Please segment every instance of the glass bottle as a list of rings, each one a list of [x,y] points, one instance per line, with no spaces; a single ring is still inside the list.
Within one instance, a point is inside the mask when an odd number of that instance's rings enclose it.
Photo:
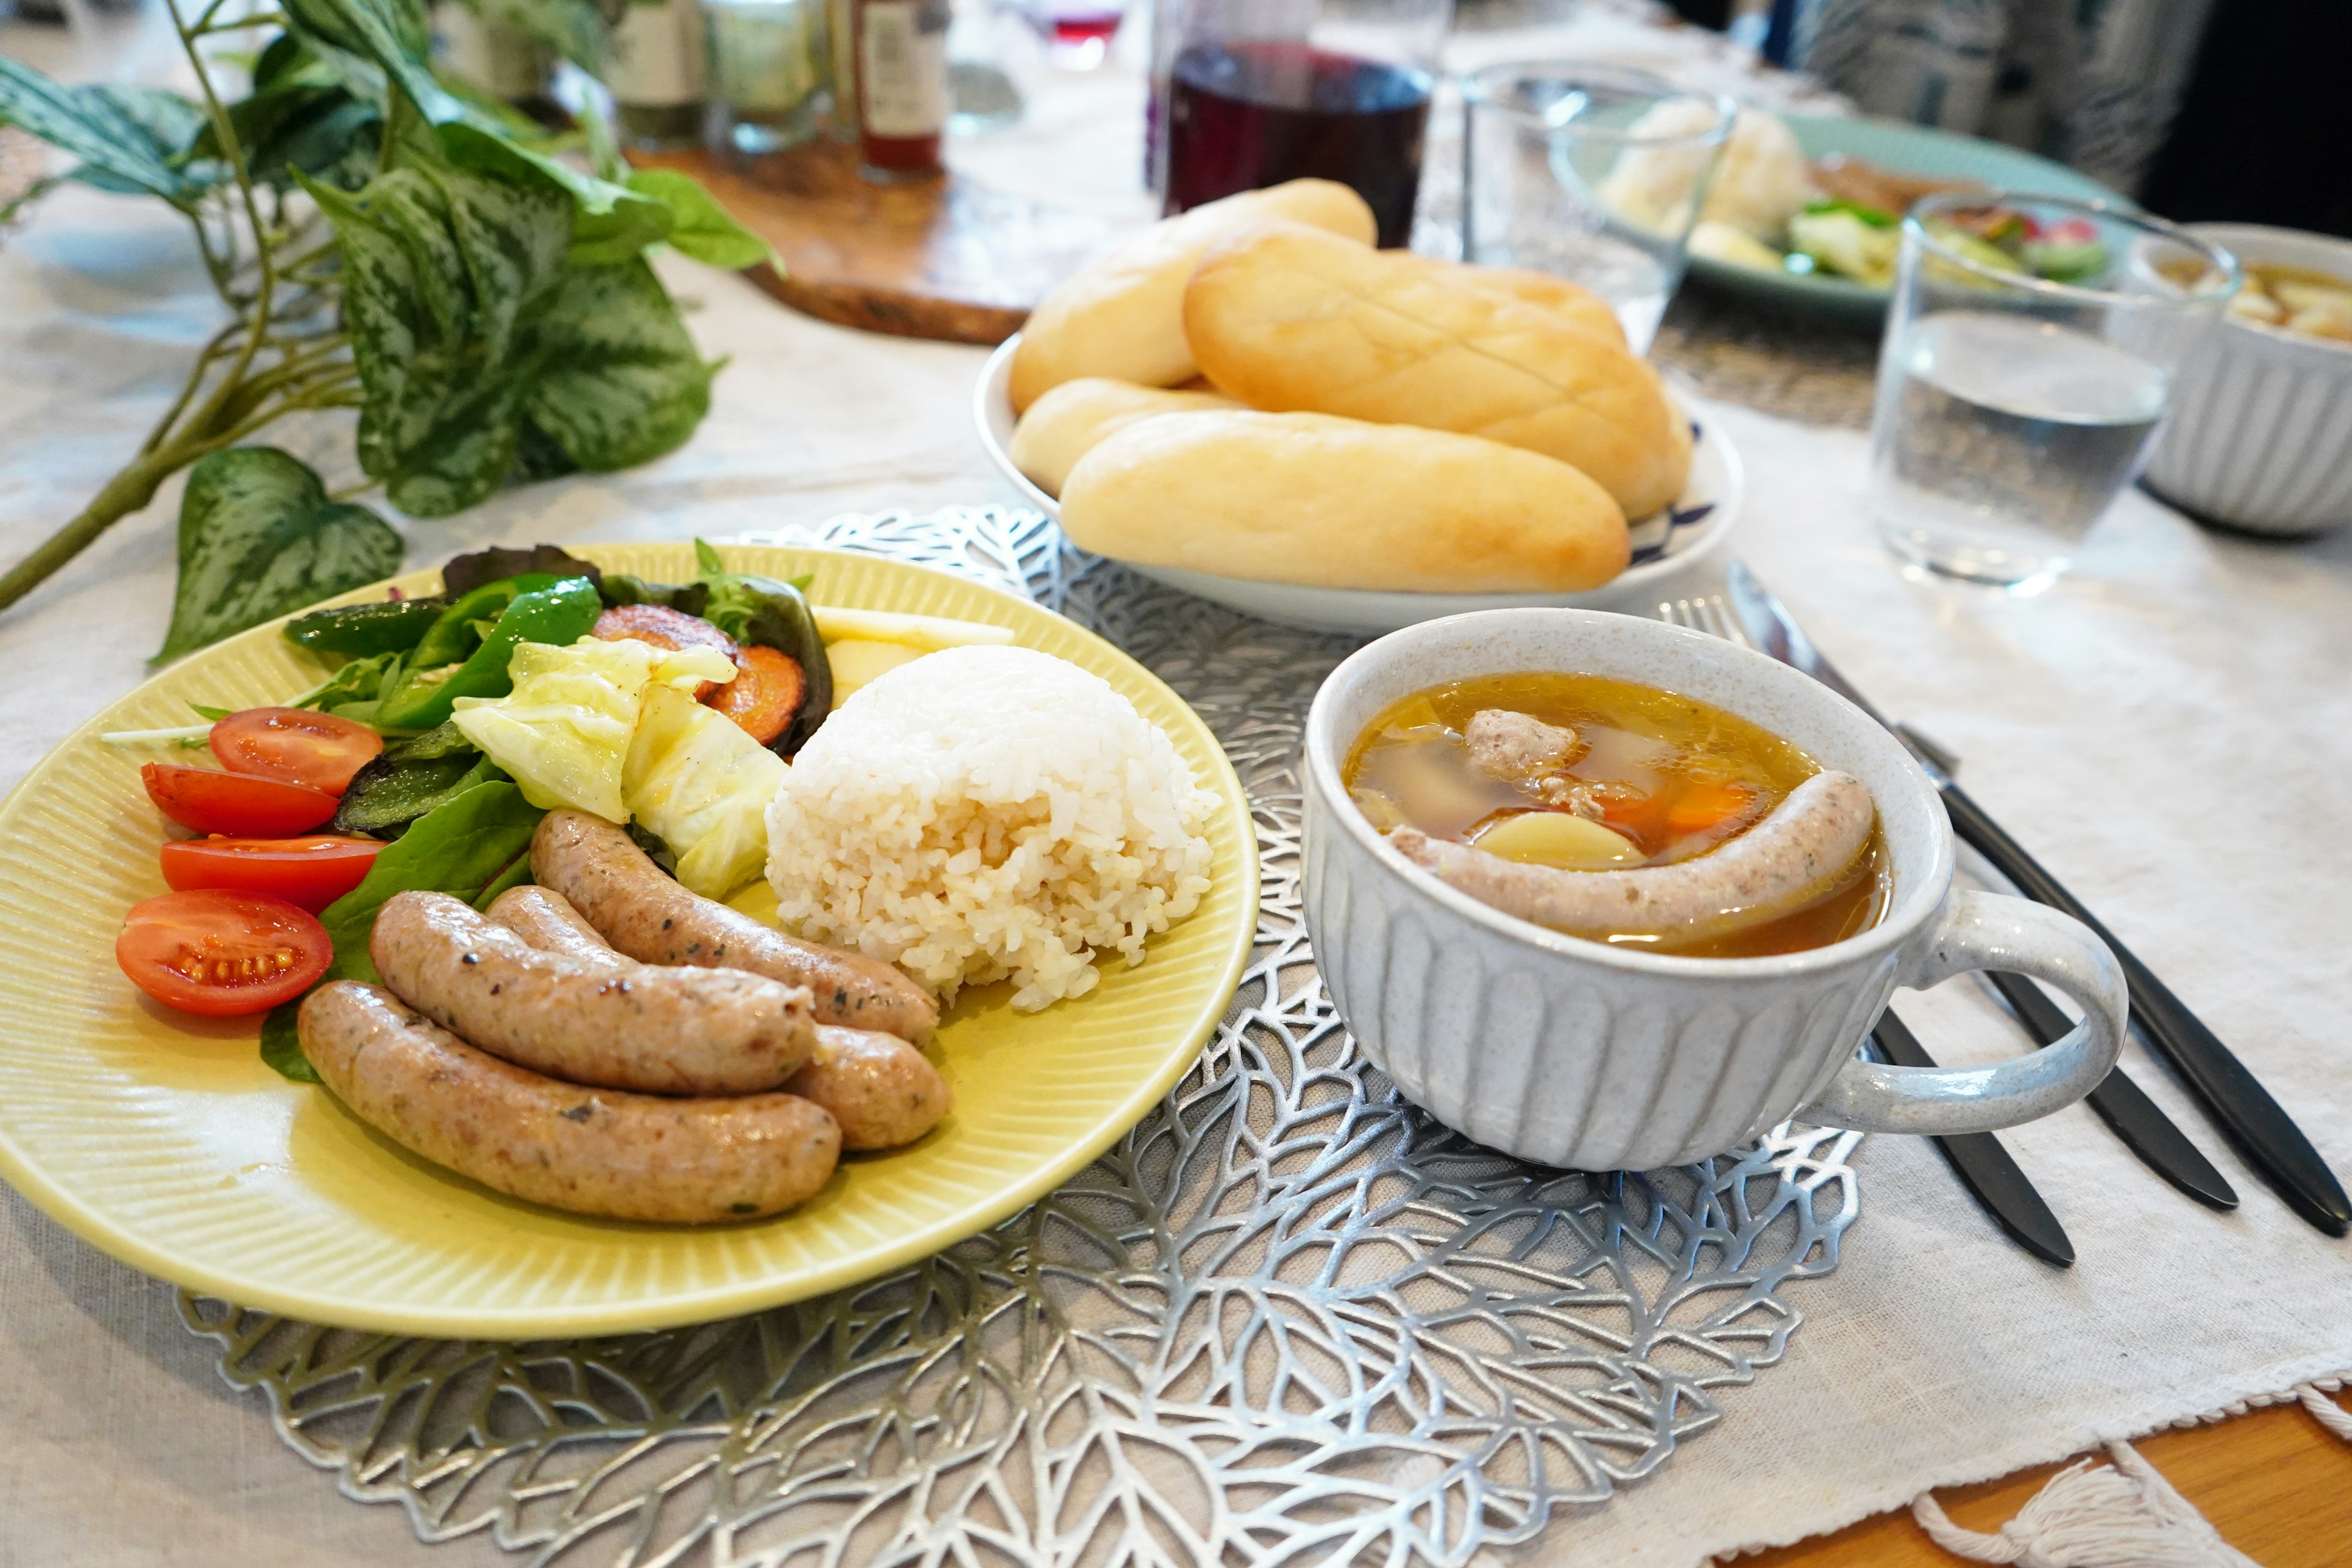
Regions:
[[[702,18],[698,0],[662,0],[656,4],[628,4],[611,35],[604,80],[614,100],[622,140],[630,146],[656,150],[690,145],[702,130],[705,62]]]
[[[856,72],[855,87],[862,170],[870,177],[885,180],[922,178],[941,170],[940,141],[950,110],[946,44],[952,16],[950,0],[852,0],[852,19]]]
[[[813,139],[822,101],[824,28],[822,0],[701,0],[707,66],[705,141],[714,155],[738,162],[783,151]]]

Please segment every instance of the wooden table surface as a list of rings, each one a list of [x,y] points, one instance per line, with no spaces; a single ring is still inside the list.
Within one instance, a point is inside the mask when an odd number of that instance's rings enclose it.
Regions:
[[[2352,1560],[2352,1446],[2326,1430],[2298,1404],[2289,1402],[2215,1425],[2163,1432],[2134,1446],[2189,1501],[2198,1507],[2228,1543],[2266,1568],[2340,1568]],[[1741,1568],[1948,1568],[1957,1559],[1937,1547],[1906,1509],[1874,1517],[1838,1532],[1738,1560]],[[2063,1465],[2050,1465],[1979,1485],[1938,1492],[1937,1500],[1955,1524],[1990,1534],[2018,1512]],[[2352,1411],[2352,1393],[2337,1395],[2338,1404]]]

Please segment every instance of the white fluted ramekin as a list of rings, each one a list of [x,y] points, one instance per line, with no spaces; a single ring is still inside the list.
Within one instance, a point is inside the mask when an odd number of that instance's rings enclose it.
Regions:
[[[2109,952],[2079,922],[2021,900],[1952,889],[1951,828],[1933,784],[1888,733],[1823,686],[1753,651],[1662,623],[1601,612],[1532,609],[1486,612],[1427,623],[1379,639],[1340,665],[1319,691],[1307,722],[1303,891],[1306,919],[1323,980],[1364,1050],[1418,1105],[1479,1142],[1537,1163],[1583,1169],[1652,1168],[1719,1153],[1800,1110],[1820,1124],[1933,1134],[1992,1129],[2042,1117],[2086,1095],[2114,1065],[2125,1022],[2125,986]],[[1895,884],[1885,919],[1857,937],[1811,952],[1754,959],[1682,959],[1569,937],[1507,916],[1449,887],[1392,850],[1347,796],[1340,771],[1347,752],[1374,715],[1402,698],[1454,679],[1535,669],[1604,675],[1685,693],[1744,716],[1865,783],[1876,802]],[[1987,967],[2031,974],[2072,994],[2086,1021],[2053,1047],[1986,1068],[1909,1069],[1857,1061],[1853,1054],[1893,991]]]
[[[2352,346],[2225,318],[2189,355],[2176,382],[2170,412],[2143,479],[2149,489],[2190,512],[2252,531],[2294,536],[2326,531],[2352,522]],[[2243,262],[2308,268],[2352,281],[2352,241],[2262,225],[2189,224],[2189,232],[2230,249]]]

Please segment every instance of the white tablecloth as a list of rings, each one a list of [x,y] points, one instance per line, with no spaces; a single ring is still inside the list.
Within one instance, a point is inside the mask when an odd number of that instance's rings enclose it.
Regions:
[[[1749,502],[1735,543],[1866,690],[1964,754],[1970,787],[2216,1025],[2342,1171],[2352,1171],[2352,1065],[2342,1047],[2352,960],[2352,534],[2308,545],[2258,545],[2203,531],[2139,493],[2124,498],[2069,581],[2030,601],[1901,575],[1860,519],[1861,439],[1725,408],[1720,421],[1749,464]],[[2000,1238],[1926,1144],[1881,1137],[1864,1148],[1863,1215],[1834,1276],[1791,1290],[1808,1318],[1783,1364],[1725,1397],[1727,1418],[1609,1507],[1559,1524],[1532,1561],[1688,1565],[1706,1552],[1799,1538],[1902,1502],[1925,1487],[1986,1478],[2352,1367],[2352,1246],[2326,1241],[2289,1215],[2135,1046],[2126,1065],[2241,1188],[2242,1211],[2215,1215],[2173,1194],[2080,1108],[2005,1136],[2075,1237],[2081,1265],[2055,1274]],[[105,1259],[10,1195],[0,1216],[0,1568],[94,1563],[205,1568],[492,1563],[500,1555],[481,1537],[428,1551],[394,1510],[352,1505],[278,1440],[259,1403],[220,1384],[210,1346],[179,1326],[172,1289]],[[1009,498],[984,465],[968,419],[979,351],[861,335],[792,315],[736,279],[667,262],[706,353],[731,354],[710,418],[686,450],[640,470],[513,491],[463,517],[408,526],[415,563],[484,542],[719,535],[861,510]],[[211,319],[209,296],[180,231],[134,203],[69,190],[0,249],[0,554],[13,559],[79,508],[155,417]],[[75,724],[140,680],[169,613],[176,486],[0,621],[0,784],[10,784]],[[2020,1043],[1958,984],[1906,1003],[1921,1035],[1948,1060],[1986,1059]]]

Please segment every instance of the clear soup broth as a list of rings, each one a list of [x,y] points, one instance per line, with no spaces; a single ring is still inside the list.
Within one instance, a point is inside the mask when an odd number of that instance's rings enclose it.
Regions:
[[[1518,860],[1573,870],[1626,869],[1671,864],[1709,853],[1760,822],[1796,787],[1822,770],[1797,747],[1744,719],[1697,700],[1637,684],[1589,675],[1526,672],[1449,683],[1409,697],[1378,715],[1357,740],[1344,763],[1343,778],[1357,806],[1381,833],[1402,826]],[[1874,827],[1866,848],[1839,874],[1796,903],[1732,930],[1687,938],[1656,931],[1601,933],[1598,940],[1688,956],[1755,958],[1829,945],[1873,926],[1885,913],[1891,883],[1882,836]],[[1499,709],[1575,731],[1578,746],[1562,763],[1515,780],[1495,776],[1475,763],[1465,736],[1474,714]],[[1580,817],[1589,827],[1538,819],[1560,816]]]

